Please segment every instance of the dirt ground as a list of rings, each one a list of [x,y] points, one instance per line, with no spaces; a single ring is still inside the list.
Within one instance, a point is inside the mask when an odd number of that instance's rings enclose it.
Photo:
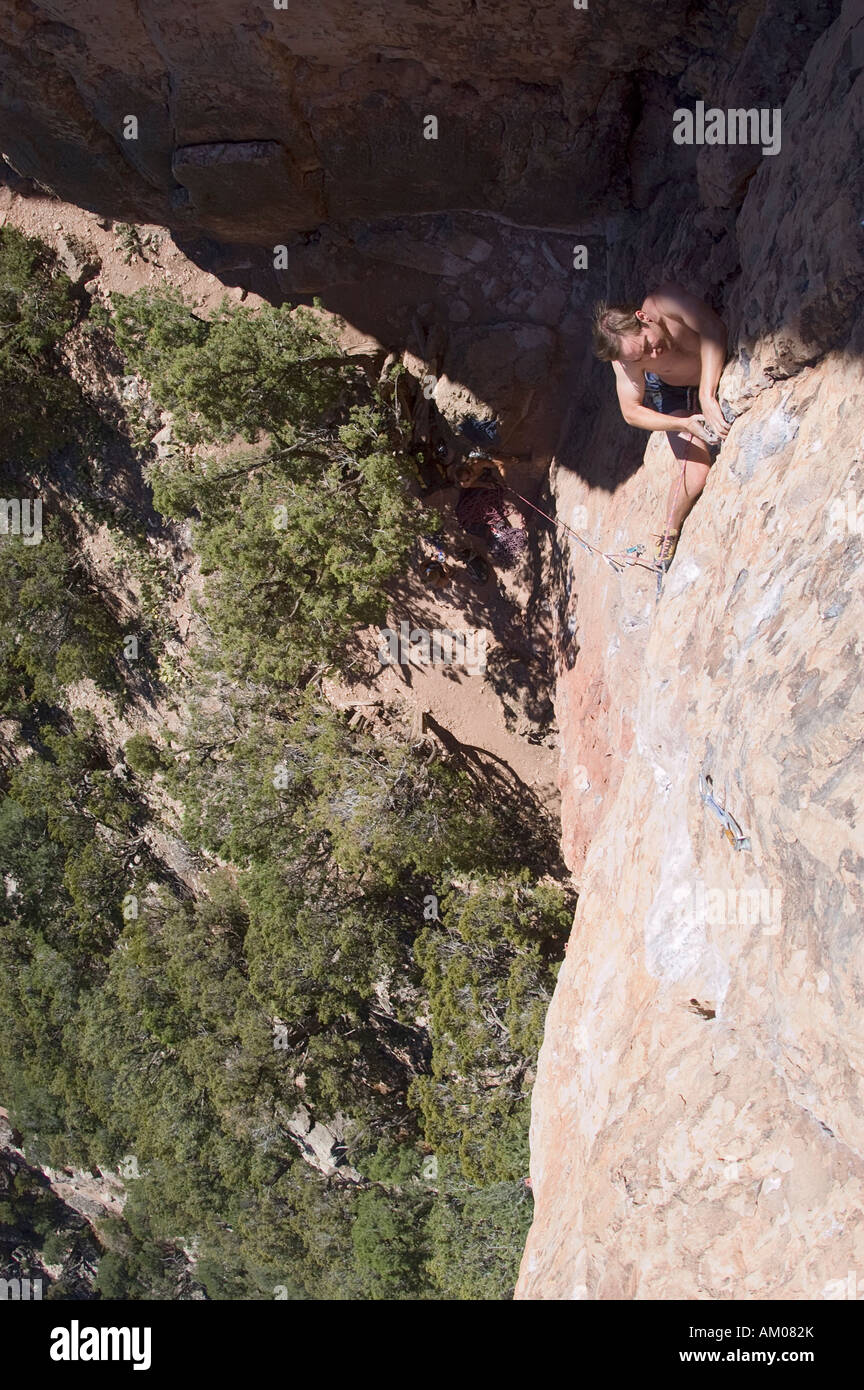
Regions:
[[[382,637],[372,628],[359,634],[355,676],[329,685],[329,696],[342,707],[355,706],[357,719],[373,729],[394,728],[417,744],[437,745],[508,781],[554,816],[558,816],[557,741],[551,706],[551,610],[544,596],[550,556],[550,527],[512,498],[511,523],[528,529],[527,555],[509,572],[493,565],[485,583],[472,578],[458,554],[468,548],[488,559],[484,543],[462,531],[454,513],[460,490],[450,487],[437,491],[427,499],[442,521],[433,538],[420,544],[408,575],[394,586],[390,626],[398,635],[401,623],[428,632],[485,633],[485,669],[471,674],[465,663],[425,664],[409,661],[381,664]],[[26,198],[0,188],[0,226],[9,223],[55,247],[73,278],[92,262],[93,272],[85,281],[87,292],[104,303],[113,290],[128,294],[147,284],[170,283],[201,311],[212,311],[223,299],[252,306],[261,301],[199,269],[180,252],[164,227],[139,226],[136,246],[105,218],[49,198]],[[533,500],[539,488],[529,462],[507,473],[507,483]],[[427,587],[420,568],[442,551],[448,581],[440,591]],[[347,351],[368,347],[368,339],[346,324],[339,335]],[[187,607],[182,595],[178,603],[180,644],[190,628],[181,618]]]
[[[440,530],[418,547],[417,561],[396,588],[385,630],[367,629],[361,633],[357,676],[350,682],[331,682],[329,693],[336,704],[355,707],[360,719],[398,723],[413,744],[434,742],[451,752],[457,743],[469,758],[506,768],[552,815],[557,813],[557,740],[548,697],[547,653],[550,649],[551,612],[543,597],[542,578],[546,569],[547,537],[534,534],[528,558],[512,572],[498,571],[490,563],[488,580],[478,583],[458,557],[468,547],[485,556],[483,541],[464,535],[453,513],[459,490],[450,487],[430,497],[443,521]],[[426,662],[420,633],[426,633],[433,645],[436,632],[463,636],[464,647],[455,641],[453,662]],[[422,581],[422,564],[442,553],[449,582],[440,590],[432,590]],[[445,654],[447,640],[438,638]]]

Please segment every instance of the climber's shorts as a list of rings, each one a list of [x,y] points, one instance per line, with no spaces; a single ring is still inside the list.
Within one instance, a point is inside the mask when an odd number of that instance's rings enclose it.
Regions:
[[[685,410],[690,414],[696,413],[699,408],[697,387],[670,385],[653,373],[645,372],[645,389],[643,404],[661,413],[670,414],[680,410]]]

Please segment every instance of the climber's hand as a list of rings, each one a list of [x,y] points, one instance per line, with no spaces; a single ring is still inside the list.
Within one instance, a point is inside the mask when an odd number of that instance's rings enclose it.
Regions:
[[[725,438],[729,431],[729,425],[724,416],[718,401],[715,397],[708,397],[700,400],[703,414],[707,422],[721,439]]]
[[[717,437],[708,426],[705,417],[699,413],[687,418],[682,418],[681,423],[682,433],[688,433],[708,444],[713,444],[717,443]]]

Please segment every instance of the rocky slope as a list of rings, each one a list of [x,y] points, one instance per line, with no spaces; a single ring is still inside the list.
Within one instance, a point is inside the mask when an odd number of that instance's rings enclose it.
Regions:
[[[558,722],[561,728],[564,846],[582,892],[579,911],[548,1022],[535,1092],[532,1172],[537,1211],[520,1278],[520,1297],[819,1297],[863,1264],[861,837],[855,794],[861,783],[862,368],[864,19],[853,0],[742,0],[728,5],[596,8],[510,2],[488,19],[475,4],[270,11],[225,0],[176,8],[160,0],[78,5],[73,23],[61,6],[18,0],[0,21],[5,178],[18,188],[33,180],[102,214],[165,223],[201,265],[271,297],[321,295],[326,305],[393,348],[413,347],[430,365],[437,407],[453,420],[467,408],[500,418],[505,446],[534,449],[538,472],[551,455],[559,516],[615,552],[656,532],[671,470],[663,440],[635,436],[616,416],[609,369],[589,362],[588,307],[600,292],[623,297],[671,275],[710,298],[730,325],[732,353],[722,392],[737,417],[656,606],[652,576],[634,566],[620,575],[569,543],[560,547]],[[783,151],[764,160],[756,147],[678,147],[670,141],[672,110],[700,99],[721,106],[783,107]],[[699,801],[699,772],[709,774],[752,843],[737,854]],[[438,141],[423,138],[426,115],[438,115]],[[574,244],[588,248],[587,270],[573,267]],[[138,140],[123,137],[128,115],[138,119]]]
[[[6,1110],[0,1107],[0,1278],[9,1281],[28,1280],[33,1293],[22,1292],[24,1298],[42,1299],[51,1285],[59,1285],[65,1297],[77,1300],[93,1297],[92,1279],[100,1257],[99,1225],[105,1218],[122,1214],[123,1200],[122,1184],[111,1176],[67,1169],[57,1170],[35,1166],[27,1159],[10,1124]],[[46,1226],[54,1233],[54,1265],[44,1254]]]

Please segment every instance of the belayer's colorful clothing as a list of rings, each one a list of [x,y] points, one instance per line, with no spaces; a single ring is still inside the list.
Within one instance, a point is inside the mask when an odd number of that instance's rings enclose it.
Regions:
[[[475,488],[464,489],[456,507],[456,516],[464,530],[485,540],[493,559],[504,568],[511,568],[527,547],[528,539],[525,529],[512,527],[507,516],[502,490],[498,488]]]

